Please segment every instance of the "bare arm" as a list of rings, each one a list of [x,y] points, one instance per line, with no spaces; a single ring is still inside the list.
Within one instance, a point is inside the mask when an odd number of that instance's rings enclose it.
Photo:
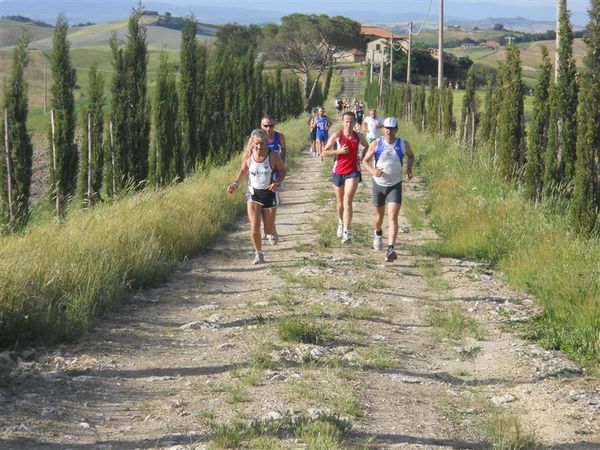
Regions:
[[[278,178],[275,180],[268,186],[268,190],[276,193],[286,175],[286,172],[284,164],[279,155],[271,152],[271,163],[278,172]]]
[[[366,169],[372,176],[379,177],[384,173],[380,168],[375,168],[372,164],[372,159],[376,150],[378,141],[374,140],[369,146],[367,151],[364,157],[363,156],[363,160]]]
[[[406,151],[407,163],[406,172],[408,180],[411,180],[413,176],[412,168],[413,168],[415,156],[413,151],[410,145],[406,140],[405,142],[405,147]]]
[[[280,143],[281,149],[282,159],[285,159],[286,155],[286,142],[285,137],[284,135],[280,133]]]
[[[236,190],[240,183],[240,180],[244,178],[249,168],[248,167],[248,158],[244,155],[240,169],[237,175],[232,183],[228,185],[227,190],[228,193],[232,193]]]
[[[338,131],[330,136],[325,146],[322,151],[322,156],[336,156],[346,154],[350,151],[346,145],[338,149],[333,149],[335,142],[339,139],[341,131]]]
[[[363,133],[357,133],[357,135],[359,139],[360,144],[364,149],[368,149],[369,147],[369,145]],[[361,160],[361,162],[364,161],[367,151],[368,150],[364,150],[363,152],[363,156]]]

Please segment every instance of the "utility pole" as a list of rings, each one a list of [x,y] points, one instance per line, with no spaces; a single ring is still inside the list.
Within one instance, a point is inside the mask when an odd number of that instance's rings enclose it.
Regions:
[[[557,0],[556,5],[556,16],[555,49],[555,82],[557,82],[559,77],[559,66],[560,60],[559,55],[560,33],[560,10],[561,0]]]
[[[374,59],[375,49],[373,48],[372,47],[370,63],[371,62],[370,66],[370,70],[369,83],[371,83],[373,78],[374,66]]]
[[[390,86],[391,86],[393,78],[392,70],[393,64],[393,50],[394,52],[393,43],[393,33],[391,33],[390,36],[390,61],[389,76],[389,80]]]
[[[443,28],[444,18],[443,20],[444,14],[444,0],[440,0],[439,11],[439,24],[438,47],[438,54],[439,58],[438,63],[438,88],[441,88],[443,83]]]
[[[383,89],[383,82],[384,62],[384,54],[382,49],[381,55],[381,59],[379,77],[379,99],[378,104],[379,102],[379,108],[381,108],[383,103],[382,97]]]
[[[408,49],[407,70],[406,84],[409,85],[411,84],[411,62],[412,40],[412,20],[409,25],[409,32]]]

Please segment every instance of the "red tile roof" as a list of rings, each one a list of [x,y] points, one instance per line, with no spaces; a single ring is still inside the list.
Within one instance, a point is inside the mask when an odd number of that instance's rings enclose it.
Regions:
[[[395,39],[402,39],[404,36],[392,33],[392,32],[376,26],[361,25],[361,34],[366,35],[376,36],[382,38],[390,38],[391,35]]]

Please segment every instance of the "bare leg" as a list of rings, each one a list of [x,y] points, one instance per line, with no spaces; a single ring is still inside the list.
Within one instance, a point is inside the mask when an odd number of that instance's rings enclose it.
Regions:
[[[396,242],[398,231],[398,215],[402,204],[397,203],[393,203],[391,202],[387,204],[388,212],[388,222],[389,226],[388,233],[388,245],[394,246]]]
[[[353,206],[352,208],[353,199],[359,184],[359,178],[357,177],[345,179],[345,187],[343,195],[343,221],[345,229],[349,230],[351,225],[353,214]]]
[[[251,240],[254,247],[256,251],[262,251],[262,242],[260,230],[261,224],[262,210],[263,210],[261,205],[255,202],[247,201],[247,208],[248,216],[250,224],[251,232]]]
[[[270,208],[264,209],[263,207],[262,212],[262,218],[264,229],[266,235],[272,235],[276,233],[275,227],[275,223],[276,213],[277,208]]]
[[[385,206],[377,208],[375,208],[374,220],[373,222],[374,230],[377,231],[381,231],[384,218],[385,210]]]
[[[345,188],[344,186],[340,187],[338,187],[334,185],[334,191],[336,199],[336,209],[338,217],[339,220],[343,222],[344,216],[344,200]]]

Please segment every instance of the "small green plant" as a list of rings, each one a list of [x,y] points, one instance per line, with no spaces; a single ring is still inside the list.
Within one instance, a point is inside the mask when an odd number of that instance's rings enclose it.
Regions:
[[[384,369],[396,367],[396,362],[393,357],[391,349],[382,344],[377,344],[358,350],[358,354],[365,360],[365,365],[373,367],[377,369]]]
[[[455,303],[448,308],[443,309],[437,308],[430,311],[428,318],[429,324],[443,331],[445,335],[454,339],[460,339],[466,335],[470,335],[478,339],[483,339],[483,333],[476,321],[465,313],[459,304]]]
[[[243,402],[250,402],[250,396],[248,390],[244,386],[238,385],[230,385],[225,389],[226,397],[226,402],[230,404],[235,404]]]
[[[417,231],[422,229],[424,221],[423,218],[423,214],[420,209],[418,201],[414,197],[405,196],[402,201],[403,205],[402,206],[404,210],[404,214],[409,223],[411,228]]]
[[[229,424],[213,423],[211,426],[211,430],[208,448],[211,449],[217,449],[240,448],[243,442],[248,440],[254,437],[254,430],[242,420],[236,420]]]
[[[283,341],[290,342],[296,342],[320,345],[329,342],[332,338],[332,333],[330,329],[323,325],[300,318],[295,317],[289,319],[283,320],[278,323],[278,335]]]
[[[502,409],[497,409],[492,412],[489,420],[485,425],[485,432],[488,439],[491,443],[494,450],[527,450],[537,448],[535,432],[523,426],[514,412]]]
[[[313,421],[307,421],[303,423],[299,421],[295,430],[295,435],[307,444],[307,449],[312,450],[332,450],[345,448],[343,447],[344,439],[351,429],[351,424],[345,420],[341,420],[338,415],[322,415]]]

